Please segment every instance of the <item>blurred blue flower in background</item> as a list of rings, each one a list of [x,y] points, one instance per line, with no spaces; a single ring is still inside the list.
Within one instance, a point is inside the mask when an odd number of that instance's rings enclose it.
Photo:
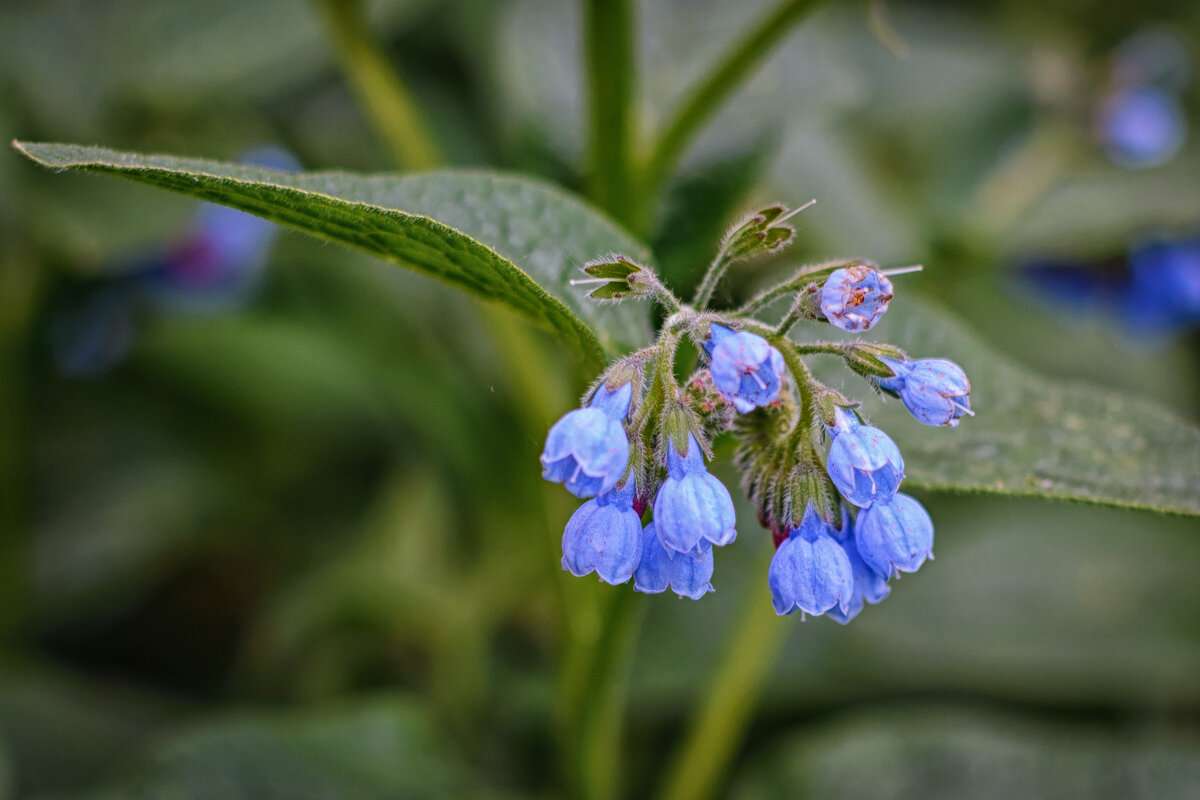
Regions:
[[[1052,308],[1069,310],[1074,315],[1093,314],[1118,319],[1133,338],[1148,344],[1168,341],[1200,326],[1200,235],[1181,238],[1156,238],[1135,244],[1124,259],[1107,262],[1059,260],[1033,260],[1019,267],[1019,285],[1032,293],[1033,299],[1048,303]]]
[[[238,309],[251,300],[260,286],[272,244],[279,228],[265,219],[224,206],[201,203],[185,236],[164,244],[113,278],[107,278],[81,300],[58,312],[51,324],[51,352],[61,373],[71,378],[101,375],[125,359],[135,339],[137,310],[145,305],[167,313],[217,313]],[[298,171],[302,166],[287,150],[274,146],[259,146],[242,154],[240,162],[282,171]]]
[[[1149,335],[1172,334],[1200,325],[1200,236],[1189,239],[1177,241],[1160,240],[1147,243],[1134,249],[1129,258],[1129,279],[1119,307],[1122,317],[1131,328]]]
[[[1173,95],[1154,87],[1141,87],[1128,90],[1121,90],[1109,96],[1102,105],[1099,123],[1101,140],[1111,160],[1123,167],[1142,168],[1157,166],[1171,160],[1182,149],[1186,136],[1187,126],[1181,105]]]
[[[1151,29],[1138,32],[1124,41],[1114,52],[1111,66],[1110,83],[1113,87],[1101,101],[1097,114],[1096,135],[1111,160],[1119,166],[1135,169],[1159,166],[1173,159],[1182,149],[1187,136],[1188,128],[1182,102],[1182,93],[1190,80],[1192,64],[1187,45],[1177,34],[1167,29]]]

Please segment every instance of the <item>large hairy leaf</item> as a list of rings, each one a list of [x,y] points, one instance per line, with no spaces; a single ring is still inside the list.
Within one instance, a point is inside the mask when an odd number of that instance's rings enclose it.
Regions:
[[[965,418],[957,429],[933,429],[917,423],[896,400],[879,407],[869,406],[873,423],[888,430],[905,456],[908,486],[1048,497],[1200,515],[1200,430],[1153,403],[1093,387],[1058,381],[1023,370],[977,338],[952,316],[908,296],[894,300],[888,314],[867,338],[902,346],[911,358],[944,357],[961,364],[971,381],[973,418]]]
[[[47,167],[114,174],[243,210],[313,235],[353,247],[409,267],[486,298],[501,302],[555,333],[594,368],[603,362],[604,354],[638,345],[648,336],[647,316],[637,305],[599,306],[585,297],[586,287],[571,287],[568,281],[587,260],[615,251],[646,260],[646,249],[591,207],[561,191],[533,180],[487,173],[444,171],[405,176],[389,174],[365,176],[337,172],[289,173],[206,160],[143,155],[75,145],[15,143],[18,150]]]

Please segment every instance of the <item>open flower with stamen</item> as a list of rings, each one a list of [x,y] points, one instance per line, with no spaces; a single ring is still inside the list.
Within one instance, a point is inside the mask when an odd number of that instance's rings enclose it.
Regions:
[[[877,379],[876,383],[882,390],[899,397],[910,412],[917,420],[927,425],[957,427],[960,418],[965,415],[973,415],[970,405],[970,384],[963,370],[956,364],[945,359],[921,359],[914,361],[903,361],[885,357],[879,359],[896,372],[894,377]]]
[[[892,281],[878,269],[864,265],[856,265],[835,270],[823,284],[820,293],[820,310],[831,324],[846,331],[865,331],[873,327],[886,311],[894,293]]]
[[[769,404],[778,397],[781,385],[781,376],[784,365],[781,353],[760,336],[746,331],[735,331],[720,324],[712,324],[710,338],[704,342],[704,348],[711,358],[710,370],[714,384],[723,397],[731,403],[742,413],[748,413],[757,407]]]

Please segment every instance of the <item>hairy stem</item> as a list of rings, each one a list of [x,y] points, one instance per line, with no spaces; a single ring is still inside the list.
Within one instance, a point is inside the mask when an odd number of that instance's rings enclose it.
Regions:
[[[706,309],[719,282],[733,261],[727,254],[723,246],[722,249],[709,267],[696,293],[693,303],[694,308],[702,311]]]
[[[322,11],[328,33],[348,82],[378,135],[388,147],[395,162],[403,168],[415,170],[428,169],[439,164],[442,158],[422,119],[414,99],[372,35],[366,19],[362,0],[316,0],[318,8]]]
[[[707,75],[688,94],[669,121],[644,162],[638,195],[643,203],[653,202],[690,144],[724,103],[767,57],[804,15],[818,4],[820,0],[783,0],[728,50]]]
[[[635,125],[633,95],[636,76],[636,63],[634,41],[635,20],[632,0],[584,0],[587,74],[589,94],[588,159],[588,184],[592,198],[620,221],[628,223],[631,210],[632,139]]]
[[[788,279],[762,292],[747,302],[736,311],[737,314],[749,315],[760,311],[779,299],[795,293],[837,269],[867,262],[857,260],[842,262],[830,262],[802,267]]]

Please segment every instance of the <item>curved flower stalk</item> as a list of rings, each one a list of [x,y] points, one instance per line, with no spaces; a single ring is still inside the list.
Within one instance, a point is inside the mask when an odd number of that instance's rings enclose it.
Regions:
[[[971,411],[969,381],[960,366],[941,358],[911,360],[897,347],[867,342],[798,344],[786,335],[802,319],[851,331],[869,330],[884,315],[895,293],[889,277],[921,267],[884,271],[863,260],[805,268],[733,313],[705,309],[729,264],[782,249],[793,238],[786,207],[776,205],[747,217],[727,236],[692,305],[681,303],[650,268],[617,255],[589,263],[583,283],[599,283],[592,295],[603,302],[648,299],[660,305],[667,317],[654,344],[615,361],[600,377],[587,405],[568,413],[551,428],[541,458],[544,476],[587,501],[572,516],[563,535],[563,568],[575,575],[595,573],[608,584],[632,582],[635,591],[653,594],[668,591],[695,601],[712,591],[716,550],[737,539],[735,507],[728,488],[708,470],[711,440],[729,431],[738,442],[736,460],[745,490],[777,547],[766,577],[778,615],[829,616],[843,625],[890,594],[889,580],[898,573],[915,571],[932,557],[933,523],[919,501],[899,491],[904,475],[904,458],[887,433],[861,420],[854,401],[813,378],[803,358],[812,355],[834,355],[880,391],[899,398],[920,423],[954,428]],[[688,337],[702,354],[700,368],[681,385],[676,378],[676,351]],[[770,326],[749,315],[790,297],[790,309],[779,324]]]

